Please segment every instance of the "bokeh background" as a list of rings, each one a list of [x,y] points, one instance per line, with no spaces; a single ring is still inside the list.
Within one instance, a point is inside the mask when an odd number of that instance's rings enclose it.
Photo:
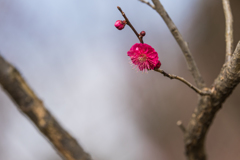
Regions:
[[[181,76],[194,83],[188,70],[182,53],[160,16],[148,6],[136,0],[94,0],[90,1],[76,0],[0,0],[0,52],[7,60],[17,67],[38,96],[42,99],[47,107],[66,129],[78,140],[85,150],[91,154],[95,160],[184,160],[183,134],[176,125],[176,120],[181,120],[186,125],[197,102],[197,95],[190,89],[180,82],[166,78],[160,74],[153,71],[143,74],[132,69],[126,54],[132,45],[139,42],[128,26],[122,31],[115,29],[114,24],[116,20],[123,19],[116,6],[120,5],[138,31],[145,30],[147,34],[144,38],[145,42],[153,46],[159,54],[163,70]],[[170,0],[161,0],[164,6],[188,43],[206,83],[209,87],[217,76],[224,61],[225,47],[224,30],[225,32],[224,16],[221,1],[211,0]],[[4,91],[0,89],[0,160],[61,160],[58,155],[36,128],[14,105]],[[240,89],[238,86],[217,115],[207,136],[206,149],[210,160],[220,160],[239,159],[240,155],[240,101],[239,97]],[[240,37],[240,0],[231,0],[234,22],[234,32],[235,46]]]

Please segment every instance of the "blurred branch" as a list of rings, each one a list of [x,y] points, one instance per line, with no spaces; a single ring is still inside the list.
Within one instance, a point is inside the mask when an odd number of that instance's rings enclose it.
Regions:
[[[240,82],[240,77],[239,73],[240,69],[240,40],[230,61],[222,67],[221,72],[215,80],[212,86],[212,95],[203,97],[199,100],[198,107],[196,108],[188,125],[185,136],[185,144],[186,154],[189,160],[206,160],[206,154],[204,148],[204,141],[208,130],[217,112],[221,107],[223,103],[229,96],[235,88]]]
[[[149,2],[144,0],[138,0],[141,2],[146,4],[152,8],[152,9],[156,9],[154,8],[156,7]]]
[[[183,78],[178,76],[169,74],[164,71],[161,69],[155,69],[155,71],[156,71],[171,79],[176,79],[182,82],[192,89],[197,93],[201,95],[211,95],[211,92],[207,89],[201,90],[194,86],[189,82]]]
[[[239,73],[240,71],[240,41],[239,41],[234,52],[232,56],[232,59],[235,59],[233,60],[231,65],[234,67],[233,70],[235,73]]]
[[[182,131],[184,134],[186,131],[186,129],[183,124],[182,121],[178,120],[180,121],[177,121],[177,126],[179,126],[179,127]]]
[[[188,46],[187,43],[188,42],[185,42],[182,36],[177,28],[173,22],[164,8],[159,0],[152,0],[152,3],[153,1],[155,7],[152,9],[155,9],[163,19],[171,32],[173,36],[177,42],[181,49],[184,55],[187,62],[188,67],[190,71],[194,78],[197,87],[201,89],[205,87],[205,84],[203,79],[200,73]],[[142,1],[140,1],[147,4],[150,2]]]
[[[44,106],[42,102],[33,92],[17,70],[10,64],[0,55],[0,83],[2,87],[16,105],[24,114],[30,118],[30,119],[36,126],[48,139],[62,157],[67,160],[91,160],[90,156],[86,153],[74,138],[63,128],[61,126],[53,116]]]
[[[226,49],[226,55],[225,62],[228,63],[226,62],[230,61],[232,53],[233,53],[233,19],[230,5],[230,1],[228,0],[222,0],[224,12],[225,18],[225,22],[226,28],[225,33]]]

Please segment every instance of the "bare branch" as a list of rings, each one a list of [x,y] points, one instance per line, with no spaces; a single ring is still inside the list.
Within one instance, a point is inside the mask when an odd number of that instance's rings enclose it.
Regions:
[[[156,7],[149,2],[144,0],[138,0],[141,2],[146,4],[152,8],[152,9],[156,9],[154,8]]]
[[[176,79],[182,82],[192,89],[197,93],[201,95],[211,95],[211,92],[207,89],[201,90],[194,86],[189,82],[183,78],[178,76],[169,74],[164,71],[161,69],[155,69],[155,71],[156,71],[171,79]]]
[[[144,37],[140,36],[136,30],[130,22],[125,14],[119,6],[117,6],[118,10],[120,11],[122,15],[125,19],[127,23],[128,26],[129,24],[129,26],[133,31],[138,38],[141,43],[144,43],[142,38]]]
[[[226,20],[226,61],[219,75],[214,82],[212,86],[213,86],[210,92],[212,94],[209,96],[201,96],[198,103],[198,107],[195,109],[191,119],[186,128],[180,129],[185,130],[184,139],[186,154],[188,160],[206,160],[205,146],[205,138],[208,130],[217,112],[221,107],[223,103],[226,99],[240,82],[240,41],[238,44],[233,54],[233,41],[232,16],[230,7],[229,0],[223,0],[223,4]],[[155,10],[159,13],[167,25],[174,37],[178,43],[184,54],[190,70],[194,78],[197,85],[200,89],[204,88],[205,84],[200,74],[191,54],[186,42],[183,39],[181,35],[162,5],[159,0],[152,0],[155,6]],[[176,123],[181,127],[182,123],[180,120]]]
[[[230,5],[230,1],[228,0],[222,0],[224,12],[225,18],[225,22],[226,28],[225,33],[226,49],[226,54],[225,61],[226,63],[230,61],[232,53],[233,53],[233,18]]]
[[[240,82],[240,73],[239,75],[240,67],[240,42],[239,42],[231,59],[228,63],[223,65],[221,72],[215,80],[212,86],[212,96],[205,96],[200,98],[198,106],[195,110],[191,119],[188,125],[185,136],[185,142],[186,154],[189,160],[206,160],[206,155],[204,147],[204,143],[207,132],[217,112],[221,107],[223,103],[229,96],[235,88]]]
[[[44,106],[42,102],[33,92],[17,70],[10,64],[0,55],[0,83],[2,87],[19,109],[20,110],[33,121],[37,128],[41,131],[43,135],[45,135],[55,148],[59,154],[64,158],[62,159],[71,160],[91,160],[91,157],[87,154],[73,137],[63,128],[61,126],[53,116]]]
[[[183,124],[182,121],[178,120],[180,121],[177,121],[176,125],[177,123],[177,127],[178,125],[179,127],[182,131],[184,134],[186,131],[186,129]]]
[[[197,87],[201,89],[205,87],[205,84],[203,79],[200,73],[188,46],[187,43],[188,42],[185,42],[182,36],[177,28],[173,22],[164,8],[159,0],[152,0],[155,6],[155,9],[163,19],[171,32],[173,36],[177,42],[181,49],[184,55],[187,62],[188,67],[190,71],[194,78]]]

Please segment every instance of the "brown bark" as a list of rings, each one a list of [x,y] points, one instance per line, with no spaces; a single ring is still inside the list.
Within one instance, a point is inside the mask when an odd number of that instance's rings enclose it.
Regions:
[[[146,1],[140,1],[145,3],[158,12],[158,13],[163,19],[182,50],[186,59],[189,69],[193,76],[198,87],[201,89],[211,90],[211,95],[202,95],[199,99],[198,105],[195,110],[189,123],[186,129],[182,126],[181,122],[179,123],[182,128],[184,132],[184,139],[186,156],[188,160],[206,160],[207,158],[205,151],[204,145],[206,135],[209,128],[217,112],[221,107],[223,103],[226,99],[229,96],[240,81],[240,77],[239,73],[240,67],[240,41],[238,44],[234,53],[232,55],[233,49],[232,50],[233,40],[233,23],[231,10],[229,0],[223,0],[223,4],[226,21],[226,61],[222,68],[220,73],[213,83],[212,88],[204,88],[205,86],[204,80],[203,80],[186,42],[185,42],[177,28],[171,19],[159,0],[152,0],[154,6],[149,5]]]
[[[67,160],[91,160],[90,156],[86,153],[74,138],[62,127],[48,110],[44,107],[43,103],[34,93],[22,77],[20,73],[0,55],[0,83],[3,89],[15,103],[19,110],[20,110],[28,117],[33,121],[36,126],[42,133],[42,134],[46,136],[50,142],[62,157]]]
[[[240,42],[239,42],[233,55],[228,63],[224,64],[220,73],[213,83],[212,92],[212,96],[202,96],[199,101],[198,106],[195,110],[189,123],[185,135],[185,141],[184,139],[185,145],[186,155],[189,160],[207,160],[206,155],[204,147],[204,143],[207,132],[217,112],[221,107],[226,98],[231,94],[235,87],[239,84],[240,80],[239,72],[240,50]]]

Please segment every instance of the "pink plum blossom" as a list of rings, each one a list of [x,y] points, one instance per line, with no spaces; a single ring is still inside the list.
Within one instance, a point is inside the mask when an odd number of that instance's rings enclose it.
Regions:
[[[129,57],[130,57],[133,64],[137,65],[137,66],[141,72],[142,71],[153,70],[157,68],[160,68],[161,64],[161,62],[157,59],[159,59],[158,54],[155,50],[155,49],[150,46],[150,45],[143,43],[137,43],[133,45],[127,53]]]

